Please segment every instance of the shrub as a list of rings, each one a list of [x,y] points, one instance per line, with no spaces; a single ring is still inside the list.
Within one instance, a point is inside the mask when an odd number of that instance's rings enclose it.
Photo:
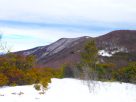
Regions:
[[[73,68],[68,65],[64,65],[63,70],[63,77],[67,78],[71,78],[74,77],[74,73]]]
[[[24,79],[23,77],[24,83],[25,84],[32,84],[37,83],[38,78],[36,72],[32,71],[34,70],[30,70],[26,72],[25,71]]]
[[[37,91],[40,91],[41,89],[41,85],[37,84],[35,84],[34,87]]]
[[[15,87],[13,86],[17,86],[17,84],[15,83],[10,83],[9,82],[10,86]]]
[[[43,78],[42,78],[40,83],[42,84],[45,89],[47,89],[48,85],[48,83],[51,83],[51,78],[49,77],[45,77]]]
[[[113,74],[112,76],[113,70],[116,70],[112,68],[114,68],[114,64],[110,63],[105,63],[107,64],[97,64],[97,66],[96,70],[98,74],[98,79],[101,80],[112,80],[113,78]]]
[[[0,86],[3,86],[8,84],[8,79],[4,74],[0,73]]]
[[[24,72],[23,71],[16,68],[12,68],[8,70],[7,71],[5,74],[8,78],[9,80],[9,84],[12,85],[13,84],[24,85],[24,81],[22,80],[24,77]]]
[[[35,64],[35,60],[34,56],[25,56],[21,55],[23,56],[20,55],[16,55],[16,66],[18,69],[25,70],[31,69],[34,65]]]
[[[0,79],[0,86],[7,85],[7,84],[10,85],[25,85],[38,83],[42,83],[44,87],[47,87],[49,82],[51,82],[51,78],[61,78],[62,76],[62,69],[45,68],[33,68],[34,65],[35,67],[35,61],[34,56],[25,56],[11,53],[7,53],[9,54],[6,54],[2,56],[0,56],[0,73],[2,73],[4,74],[1,74]]]
[[[119,81],[125,82],[136,83],[136,62],[132,62],[130,63],[129,64],[129,65],[120,69],[116,72],[114,74],[115,79]]]
[[[33,56],[26,56],[10,53],[7,54],[2,56],[0,56],[0,71],[5,71],[3,70],[7,71],[5,70],[12,68],[17,68],[21,70],[27,70],[32,68],[35,64],[35,57]]]

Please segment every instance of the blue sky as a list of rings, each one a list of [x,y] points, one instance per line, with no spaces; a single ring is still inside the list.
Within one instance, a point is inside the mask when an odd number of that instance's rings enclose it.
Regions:
[[[136,10],[135,3],[136,5],[136,0],[0,0],[0,32],[3,36],[3,42],[7,42],[8,47],[11,51],[15,51],[32,48],[37,46],[46,45],[51,43],[63,37],[68,37],[68,38],[84,36],[90,36],[94,37],[99,36],[111,31],[123,29],[136,30]]]

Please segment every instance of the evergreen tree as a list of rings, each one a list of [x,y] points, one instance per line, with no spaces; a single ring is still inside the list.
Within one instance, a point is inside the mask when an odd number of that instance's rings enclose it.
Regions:
[[[81,68],[80,73],[82,74],[80,74],[82,79],[87,81],[87,85],[88,85],[90,91],[92,89],[90,85],[90,84],[94,82],[94,80],[97,80],[97,78],[96,65],[98,52],[95,41],[93,40],[88,41],[85,45],[84,50],[81,54],[81,66],[80,70]],[[94,87],[94,84],[93,85]]]
[[[84,50],[81,54],[81,58],[82,68],[84,69],[82,69],[84,73],[83,74],[85,79],[88,78],[92,80],[96,80],[97,75],[96,70],[96,65],[98,52],[95,42],[96,41],[90,40],[92,41],[88,41],[85,45]]]

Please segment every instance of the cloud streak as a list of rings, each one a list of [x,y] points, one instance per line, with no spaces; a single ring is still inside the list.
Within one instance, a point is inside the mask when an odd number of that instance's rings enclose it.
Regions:
[[[129,19],[129,22],[133,21],[132,22],[136,21],[135,19],[136,14],[136,10],[135,6],[136,2],[135,0],[110,0],[56,0],[58,1],[54,0],[24,0],[20,1],[16,0],[8,1],[10,0],[1,0],[0,3],[0,10],[1,14],[0,19],[6,19],[27,21],[36,22],[58,22],[56,23],[60,22],[65,23],[63,22],[69,23],[73,22],[74,23],[78,23],[79,21],[84,22],[92,21],[118,22],[124,22],[124,19],[127,23]]]
[[[11,0],[0,0],[0,31],[4,36],[4,40],[16,47],[12,51],[18,50],[25,49],[36,46],[49,44],[50,43],[60,38],[64,37],[68,37],[91,36],[98,36],[106,33],[113,30],[126,29],[136,29],[136,10],[135,3],[136,5],[136,0],[81,0]],[[19,46],[20,43],[22,47]]]

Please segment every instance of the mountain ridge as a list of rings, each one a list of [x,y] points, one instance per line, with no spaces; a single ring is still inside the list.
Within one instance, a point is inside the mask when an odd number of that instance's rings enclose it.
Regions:
[[[107,53],[112,56],[113,55],[116,53],[120,52],[127,53],[136,53],[136,47],[135,49],[136,43],[136,30],[116,30],[118,31],[113,31],[101,36],[92,38],[92,37],[85,36],[76,38],[62,38],[53,43],[49,45],[37,47],[32,49],[16,52],[19,54],[28,55],[32,55],[36,56],[37,64],[40,66],[57,68],[61,67],[66,64],[70,64],[70,65],[81,62],[80,61],[80,52],[82,52],[84,47],[84,45],[88,40],[92,40],[91,39],[96,41],[96,44],[99,50],[100,51],[104,51],[102,52]],[[102,57],[108,57],[110,56],[105,56],[100,53],[99,56]]]

